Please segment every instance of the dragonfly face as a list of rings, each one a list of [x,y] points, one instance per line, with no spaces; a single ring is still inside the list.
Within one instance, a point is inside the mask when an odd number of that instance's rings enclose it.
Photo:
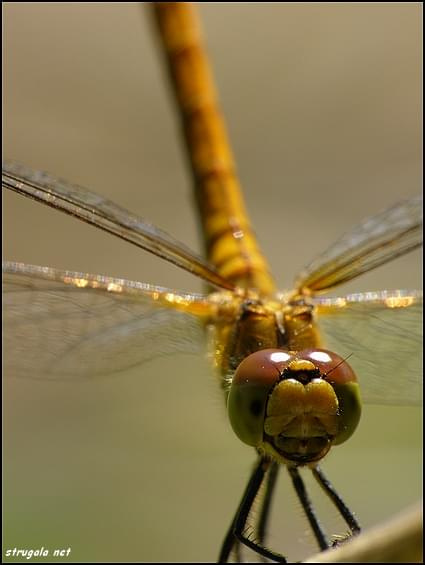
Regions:
[[[228,403],[230,421],[235,432],[241,440],[287,465],[303,465],[320,460],[326,455],[333,444],[340,444],[352,435],[359,421],[361,408],[358,383],[355,374],[346,361],[330,351],[317,348],[310,350],[293,352],[276,349],[261,350],[246,357],[238,367],[232,380]]]
[[[352,108],[332,113],[331,123],[337,123],[341,114],[350,116],[349,124],[341,125],[334,137],[338,138],[338,143],[332,143],[329,152],[322,150],[316,160],[317,147],[323,147],[321,142],[327,127],[318,127],[313,134],[319,137],[311,139],[311,146],[305,148],[305,139],[309,136],[298,129],[302,121],[299,117],[306,106],[297,105],[300,88],[295,88],[291,100],[285,102],[285,107],[298,108],[300,113],[289,117],[293,126],[289,130],[293,146],[281,150],[282,129],[279,120],[265,117],[270,137],[274,131],[276,141],[271,143],[272,151],[267,151],[267,160],[264,160],[264,143],[260,139],[257,148],[252,148],[254,156],[241,155],[240,151],[244,151],[244,142],[238,152],[239,167],[248,167],[243,175],[253,179],[251,190],[248,188],[248,204],[254,215],[254,223],[258,233],[269,238],[265,245],[278,280],[290,281],[290,275],[328,244],[336,236],[361,218],[384,207],[404,196],[401,191],[416,191],[415,167],[407,167],[400,156],[405,155],[406,139],[415,140],[414,121],[409,122],[413,129],[410,132],[404,130],[394,133],[393,128],[405,122],[396,118],[392,121],[394,104],[388,103],[388,114],[381,114],[382,104],[373,107],[373,113],[368,105],[359,100],[358,114],[350,114]],[[171,159],[170,155],[174,155],[175,142],[171,125],[158,126],[156,120],[151,129],[152,102],[158,98],[155,94],[148,93],[146,102],[141,104],[150,110],[145,114],[140,129],[150,142],[140,150],[141,137],[132,138],[136,129],[129,125],[129,131],[123,131],[121,116],[124,111],[121,107],[116,113],[116,119],[110,119],[109,107],[115,100],[122,99],[122,94],[115,94],[104,103],[107,111],[98,114],[99,100],[104,100],[108,84],[105,78],[95,82],[105,85],[99,93],[84,92],[84,103],[78,109],[75,108],[70,112],[69,102],[62,106],[60,92],[52,91],[51,82],[48,78],[38,84],[36,99],[38,102],[34,108],[34,96],[24,94],[32,90],[29,88],[34,83],[26,65],[37,64],[31,55],[35,44],[29,44],[28,51],[22,52],[22,59],[15,59],[9,68],[12,75],[29,81],[26,86],[17,86],[14,80],[6,83],[17,90],[7,97],[11,104],[13,99],[13,109],[21,119],[9,118],[10,128],[7,133],[11,132],[10,155],[38,167],[56,172],[64,177],[89,186],[94,186],[99,193],[105,187],[108,196],[129,208],[142,212],[143,215],[163,226],[181,240],[194,241],[196,237],[194,221],[191,219],[190,208],[184,195],[187,193],[186,180],[181,169],[177,176],[180,180],[177,181],[174,174],[170,176],[165,172],[165,177],[160,180],[155,175],[158,168],[158,153],[163,149],[164,159]],[[199,398],[208,398],[214,394],[207,383],[206,390],[194,389],[201,386],[202,372],[206,368],[202,365],[197,369],[189,368],[200,377],[195,386],[190,378],[181,383],[173,382],[174,389],[169,390],[170,406],[165,406],[166,400],[157,398],[153,392],[158,374],[169,374],[175,371],[167,364],[165,368],[161,364],[152,371],[152,381],[147,389],[145,383],[141,389],[131,387],[131,391],[122,392],[125,387],[122,382],[115,384],[100,384],[101,390],[89,384],[85,389],[87,406],[82,405],[82,401],[76,399],[81,393],[69,392],[69,388],[57,388],[55,394],[42,384],[41,389],[39,383],[11,385],[17,388],[12,389],[14,412],[10,416],[15,421],[13,447],[14,455],[9,460],[14,462],[12,471],[15,477],[19,477],[20,485],[32,485],[34,493],[38,489],[45,494],[44,500],[47,501],[52,482],[47,480],[44,483],[40,476],[43,476],[43,462],[49,461],[49,470],[44,470],[44,476],[50,478],[56,466],[46,456],[54,445],[54,463],[61,466],[62,455],[66,450],[65,443],[71,446],[71,462],[81,461],[83,467],[78,466],[77,475],[81,475],[82,486],[87,480],[94,486],[99,484],[99,463],[92,466],[90,454],[101,448],[105,461],[114,461],[114,452],[120,449],[120,441],[111,437],[111,449],[103,448],[103,435],[105,430],[121,436],[123,418],[119,414],[127,413],[134,424],[142,404],[142,397],[145,395],[163,402],[163,413],[169,413],[175,403],[170,400],[178,398],[183,387],[188,395],[193,393],[193,397],[189,396],[180,420],[184,421],[184,414],[191,413],[195,422],[211,422],[211,428],[204,429],[210,440],[215,437],[211,452],[223,449],[226,455],[221,467],[208,475],[208,484],[216,484],[216,492],[223,487],[222,480],[216,480],[223,468],[228,479],[224,487],[230,490],[223,494],[228,508],[223,508],[223,502],[217,503],[217,494],[208,499],[201,499],[199,506],[188,512],[196,518],[189,528],[197,532],[198,518],[204,507],[212,508],[211,516],[215,516],[216,535],[211,544],[211,534],[205,535],[200,531],[196,536],[203,550],[209,546],[213,558],[222,533],[223,515],[231,515],[240,493],[240,470],[245,456],[247,467],[250,460],[250,450],[247,451],[228,438],[230,435],[221,420],[221,415],[216,413],[216,402],[212,401],[212,408],[199,407]],[[125,250],[125,254],[121,244],[116,245],[109,238],[97,243],[95,232],[80,225],[74,230],[74,223],[65,228],[61,217],[55,224],[56,220],[52,219],[54,226],[47,228],[44,235],[38,227],[45,225],[44,212],[40,210],[35,213],[33,208],[25,207],[25,210],[18,213],[12,212],[6,216],[5,221],[21,222],[25,218],[12,237],[7,238],[7,243],[14,246],[10,253],[7,253],[8,258],[21,259],[31,263],[49,264],[59,267],[72,268],[121,276],[136,280],[144,280],[177,288],[195,288],[185,275],[182,278],[171,269],[164,270],[158,264],[160,261],[152,261],[144,256],[141,260],[140,254]],[[179,475],[177,480],[175,476],[169,479],[169,473],[160,474],[160,465],[156,466],[153,475],[162,476],[162,486],[168,480],[174,480],[171,496],[180,489],[194,489],[193,478],[194,459],[200,432],[193,432],[193,440],[189,440],[187,426],[178,431],[175,428],[171,434],[174,444],[180,447],[175,459],[172,458],[174,475]],[[173,455],[170,448],[167,458],[161,459],[162,445],[167,445],[167,437],[170,438],[170,428],[156,421],[156,428],[151,437],[148,432],[131,432],[125,443],[122,468],[146,468],[146,457],[140,456],[136,463],[130,454],[136,444],[143,454],[153,452],[152,458],[161,462],[164,469]],[[154,537],[162,536],[163,521],[171,516],[167,529],[178,540],[183,534],[177,530],[178,513],[170,514],[170,508],[178,508],[178,499],[157,501],[163,487],[156,484],[158,494],[153,498],[158,507],[158,515],[150,520],[162,525],[157,529]],[[46,21],[46,27],[39,37],[45,37],[54,30],[58,31],[61,20],[64,24],[62,34],[66,32],[70,18],[58,13],[54,25],[46,20],[45,14],[41,12],[32,13],[30,18],[22,11],[17,17],[17,32],[8,34],[11,41],[18,37],[23,22],[34,22],[35,16],[39,27]],[[385,271],[383,279],[362,284],[364,290],[367,288],[416,287],[418,284],[406,278],[409,277],[407,269],[397,266],[392,271]],[[16,473],[16,468],[24,469],[23,446],[30,447],[25,437],[29,428],[36,426],[37,432],[34,435],[40,439],[36,442],[38,453],[31,454],[40,473],[32,476]],[[72,415],[70,410],[68,423],[72,419],[79,432],[70,425],[61,427],[62,436],[55,439],[46,435],[49,429],[56,428],[60,407],[68,404],[71,395],[78,413],[85,417],[75,424],[75,413]],[[375,468],[377,471],[380,457],[376,454],[368,454],[378,459],[376,464],[371,463],[368,469],[340,470],[338,475],[338,454],[329,460],[335,482],[347,481],[347,485],[342,484],[342,491],[350,491],[348,476],[356,476],[363,471],[369,479]],[[75,76],[85,84],[90,82],[88,77],[81,77],[81,72],[76,67],[66,70],[59,80],[53,80],[54,83],[63,85],[63,90],[72,94],[74,100],[78,99],[78,92],[83,92],[75,82]],[[75,472],[68,474],[69,465],[59,468],[56,477],[68,477],[63,485],[63,494],[70,490],[82,493],[79,504],[88,504],[84,489],[79,491]],[[246,109],[239,113],[240,96],[234,108],[227,109],[227,105],[231,104],[231,99],[226,102],[226,110],[230,117],[235,116],[235,126],[232,128],[243,132],[243,138],[246,138]],[[323,93],[322,105],[318,104],[314,120],[319,120],[321,115],[328,125],[329,112],[336,110],[329,97],[332,91],[331,87]],[[84,20],[87,22],[76,33],[80,37],[92,37],[92,31],[96,28],[97,12],[92,12],[93,20],[87,19],[87,12],[81,18],[77,14],[73,21],[79,26]],[[356,139],[361,139],[361,157],[339,141],[344,138],[344,132],[355,131]],[[132,90],[135,75],[134,67],[123,73],[125,76],[113,81],[115,85],[121,82],[124,96],[127,96]],[[111,493],[114,472],[120,473],[121,466],[113,462],[113,469],[102,471],[101,478]],[[364,116],[375,116],[378,113],[377,121],[373,126],[368,120],[372,139],[360,129],[353,129],[353,124],[364,124]],[[326,194],[326,187],[314,194],[311,187],[317,186],[317,174],[320,165],[320,178],[325,179],[334,188]],[[143,85],[138,89],[138,100],[124,104],[129,107],[137,107],[136,115],[140,110],[140,95],[147,93],[147,85],[151,81],[143,80]],[[406,79],[399,87],[404,93],[406,102],[399,105],[411,109],[411,90]],[[269,191],[269,200],[263,200],[266,188],[260,191],[255,187],[264,186],[264,170],[268,169],[267,178],[275,179],[267,190]],[[302,229],[297,211],[301,209],[301,204],[309,201],[308,216],[302,224]],[[291,190],[294,200],[290,204],[285,195],[285,214],[283,212],[283,186],[297,187]],[[288,28],[294,27],[294,20],[281,19],[274,16],[271,20],[280,21],[279,26],[276,26],[276,40],[283,35],[278,28],[283,20]],[[93,52],[101,52],[111,44],[111,34],[104,38],[107,40],[96,43]],[[28,512],[25,496],[20,495],[18,486],[13,501],[20,500],[21,513]],[[213,49],[221,51],[220,43],[223,41],[223,24],[216,28],[221,30],[217,40],[212,39]],[[285,249],[276,243],[281,239],[281,234],[295,234]],[[341,200],[351,199],[339,216],[328,211],[335,207],[335,201],[340,212]],[[367,522],[370,504],[366,504],[362,512],[362,501],[360,500],[360,508],[355,504],[357,511]],[[94,526],[100,537],[102,527],[92,514],[90,523],[87,524],[87,531]],[[140,489],[140,478],[130,481],[128,492],[133,494]],[[108,424],[111,413],[102,416],[99,421],[99,412],[105,405],[113,408],[112,422]],[[281,111],[282,105],[282,92],[276,92],[279,102],[274,103],[271,101],[266,105]],[[135,197],[126,195],[134,192],[135,184],[143,184],[144,195]],[[33,406],[23,402],[23,397],[28,395],[24,388],[30,386],[31,396],[35,399]],[[87,61],[91,50],[88,45],[84,55],[74,57],[75,53],[68,59]],[[392,418],[382,426],[386,433],[384,435],[394,435],[401,428],[397,427],[393,434],[390,427]],[[134,556],[141,557],[141,548],[150,545],[148,538],[134,549]],[[51,524],[55,523],[55,513],[46,503],[44,516],[50,516]],[[147,429],[156,415],[146,412],[141,417],[146,418],[146,425],[141,428]],[[167,113],[166,101],[156,115],[161,121]],[[319,100],[318,93],[312,93],[311,85],[302,91],[309,92],[308,99]],[[92,131],[82,130],[76,132],[76,124],[91,124]],[[102,64],[93,63],[93,70],[88,72],[88,75],[102,72]],[[70,229],[61,238],[51,238],[51,234],[63,229]],[[56,69],[65,68],[64,61],[59,56],[57,61],[52,61]],[[308,77],[308,68],[301,69],[299,61],[296,66],[301,77]],[[344,196],[335,198],[336,188],[344,184]],[[136,518],[137,528],[134,529],[134,538],[140,535],[140,516]],[[37,238],[34,237],[34,216],[40,214],[41,219],[37,221]],[[408,436],[412,427],[404,419],[399,425],[407,425],[404,436]],[[383,123],[391,130],[375,137]],[[153,149],[148,162],[140,163],[142,153],[144,158],[150,152],[149,143]],[[300,170],[304,170],[302,188],[296,178]],[[201,476],[206,462],[199,460],[198,476]],[[149,181],[146,186],[139,180],[149,171]],[[372,433],[368,424],[363,436],[359,438],[366,439]],[[380,434],[375,443],[382,449],[382,443],[386,440]],[[173,187],[173,193],[161,192],[161,186]],[[146,484],[152,485],[152,475],[143,475]],[[129,56],[124,53],[115,56],[120,63]],[[129,138],[127,149],[123,155],[122,140]],[[179,465],[188,465],[186,473],[178,473]],[[325,220],[316,211],[324,208],[327,212]],[[169,134],[156,137],[155,134],[161,132],[168,127]],[[358,82],[365,85],[357,75],[352,78],[352,84]],[[361,440],[355,441],[353,449],[361,449]],[[258,102],[250,102],[250,107],[265,107]],[[56,138],[59,131],[64,134],[60,144]],[[173,202],[172,206],[163,206],[168,197]],[[153,555],[153,559],[164,559],[164,554]],[[117,507],[111,500],[109,510],[113,516],[112,509]],[[131,15],[126,21],[137,21],[137,16]],[[168,161],[161,169],[164,171],[171,168]],[[409,259],[404,265],[414,265],[415,259]],[[230,85],[229,90],[236,92],[238,85]],[[192,446],[185,451],[186,442],[193,441]],[[198,485],[200,492],[205,490],[203,481]],[[81,446],[87,445],[87,452],[82,455]],[[380,153],[370,149],[370,147],[381,147]],[[187,484],[182,482],[186,475],[191,477]],[[187,546],[181,548],[182,555],[186,556]],[[63,440],[69,434],[72,437],[70,443]],[[128,51],[140,53],[139,46]],[[43,422],[38,419],[39,412],[43,412]],[[412,481],[399,481],[399,484],[412,484]],[[217,441],[217,430],[221,430],[220,441]],[[287,161],[282,165],[283,154],[287,155]],[[103,500],[103,495],[96,499],[98,505]],[[98,249],[108,249],[107,253],[101,254]],[[44,66],[49,57],[41,57]],[[369,149],[365,146],[365,139],[370,141]],[[89,114],[95,114],[96,117],[93,123]],[[123,481],[131,480],[126,472]],[[360,65],[356,68],[359,74],[363,72]],[[263,101],[264,89],[258,94]],[[112,530],[116,533],[119,529],[119,523]],[[150,41],[148,58],[152,57]],[[121,182],[121,173],[124,171],[125,180]],[[403,183],[398,180],[403,170]],[[212,27],[208,29],[208,36],[211,38]],[[268,96],[273,95],[275,89],[270,89]],[[79,115],[77,123],[71,116]],[[306,170],[305,163],[314,164]],[[411,27],[405,34],[412,36]],[[304,20],[301,13],[298,20],[301,23]],[[47,41],[45,45],[47,53],[50,49]],[[414,498],[410,491],[406,499]],[[271,34],[270,27],[267,25],[267,35]],[[107,145],[110,142],[120,141],[115,145]],[[227,54],[232,47],[223,48]],[[233,78],[233,71],[230,75],[232,81],[241,79]],[[415,149],[408,151],[410,155],[415,154]],[[279,52],[287,52],[283,45]],[[96,488],[92,488],[92,496],[97,492]],[[252,17],[252,22],[258,18],[258,14]],[[87,249],[93,245],[90,256]],[[391,285],[386,284],[389,277],[392,281]],[[257,193],[262,199],[254,200]],[[116,194],[113,194],[114,188],[119,186]],[[176,557],[172,551],[168,558]],[[175,195],[178,193],[182,196],[176,200]],[[19,97],[13,94],[17,91],[21,93]],[[347,479],[343,476],[345,472],[353,474],[347,475]],[[394,58],[388,54],[388,59],[394,61]],[[110,74],[110,68],[102,78]],[[150,211],[147,208],[155,200]],[[363,196],[357,191],[364,189]],[[111,269],[112,256],[115,263]],[[207,457],[204,452],[199,459]],[[263,55],[262,60],[267,60],[267,55]],[[158,87],[163,87],[158,78]],[[169,149],[165,149],[164,144],[169,144]],[[90,32],[85,36],[84,28]],[[379,182],[375,180],[379,171]],[[22,116],[25,116],[25,124],[22,122]],[[296,141],[302,137],[302,144]],[[123,44],[118,41],[118,49]],[[244,92],[252,89],[245,87]],[[73,504],[68,498],[66,503]],[[370,521],[377,519],[376,514]],[[17,53],[9,49],[8,53]],[[151,200],[149,194],[155,194]],[[361,494],[352,497],[361,498]],[[212,470],[213,462],[209,459]],[[406,55],[404,61],[411,57]],[[374,484],[379,485],[378,478]],[[364,167],[358,164],[363,161]],[[91,414],[94,406],[97,409]],[[370,81],[370,73],[366,72]],[[379,77],[379,73],[371,73]],[[43,143],[39,143],[39,139],[43,139]],[[335,162],[339,168],[335,170]],[[390,451],[389,459],[393,459]],[[377,55],[376,60],[382,61]],[[87,154],[90,154],[90,159],[87,159]],[[28,216],[23,216],[27,210]],[[404,450],[409,452],[409,446]],[[52,528],[46,524],[46,529]],[[415,463],[410,464],[414,469]],[[141,35],[137,29],[137,36]],[[99,402],[99,394],[102,400]],[[205,411],[209,410],[205,417]],[[75,506],[75,514],[78,508]]]

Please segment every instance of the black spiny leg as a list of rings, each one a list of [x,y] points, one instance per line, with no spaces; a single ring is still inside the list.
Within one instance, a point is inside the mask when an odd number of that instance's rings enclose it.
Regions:
[[[235,526],[235,522],[237,517],[237,513],[232,521],[230,526],[223,541],[219,557],[217,563],[227,563],[233,550],[236,555],[237,562],[242,563],[240,552],[240,545],[239,541],[235,537],[234,532]]]
[[[327,549],[329,546],[326,536],[321,527],[314,510],[303,481],[296,466],[288,466],[288,471],[291,477],[295,489],[314,534],[320,549],[323,550]]]
[[[286,563],[286,559],[282,555],[267,549],[257,542],[248,538],[245,533],[247,520],[256,497],[265,477],[266,472],[273,463],[268,459],[260,457],[252,473],[238,509],[223,543],[222,549],[219,558],[220,563],[227,562],[231,552],[234,548],[238,540],[245,545],[257,553],[269,559],[279,562]]]
[[[256,538],[261,546],[264,546],[266,542],[267,528],[270,516],[271,505],[275,488],[279,466],[276,462],[272,462],[267,474],[265,492],[261,503],[261,507],[255,530],[256,534]],[[263,556],[263,561],[266,561]]]
[[[320,468],[318,466],[311,470],[314,477],[332,501],[351,530],[352,534],[358,534],[361,530],[360,526],[353,514],[343,501],[330,482],[325,476]]]

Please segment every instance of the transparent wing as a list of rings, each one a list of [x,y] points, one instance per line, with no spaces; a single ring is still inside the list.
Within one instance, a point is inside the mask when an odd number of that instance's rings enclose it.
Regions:
[[[157,356],[176,352],[193,353],[204,350],[204,339],[203,323],[212,313],[212,306],[205,295],[184,294],[162,288],[126,280],[15,263],[7,262],[3,264],[4,350],[4,368],[6,373],[12,376],[47,379],[89,377],[101,376],[120,372]]]
[[[422,195],[401,202],[375,216],[368,218],[352,230],[344,235],[324,253],[310,263],[299,276],[295,283],[296,288],[305,288],[315,292],[323,292],[352,279],[418,247],[422,244]]]
[[[21,164],[10,162],[3,163],[2,186],[13,191],[59,210],[100,228],[164,259],[184,269],[216,286],[230,290],[234,289],[234,285],[219,275],[214,268],[182,244],[163,231],[139,217],[97,194],[86,189],[51,176],[45,172],[35,171]]]
[[[355,370],[361,386],[362,396],[365,402],[381,404],[420,404],[422,400],[422,294],[418,291],[383,291],[353,294],[338,298],[318,298],[314,300],[317,310],[317,321],[323,340],[323,345],[343,356],[349,356],[348,362]]]

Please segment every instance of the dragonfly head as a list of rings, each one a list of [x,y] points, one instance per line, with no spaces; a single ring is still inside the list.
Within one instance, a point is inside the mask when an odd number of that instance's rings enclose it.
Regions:
[[[354,431],[359,421],[361,408],[357,379],[352,369],[344,359],[328,350],[315,348],[298,352],[270,349],[258,351],[245,358],[238,367],[233,378],[228,399],[228,411],[231,424],[236,434],[243,442],[256,448],[285,463],[291,462],[301,465],[317,461],[324,457],[332,446],[346,441]]]

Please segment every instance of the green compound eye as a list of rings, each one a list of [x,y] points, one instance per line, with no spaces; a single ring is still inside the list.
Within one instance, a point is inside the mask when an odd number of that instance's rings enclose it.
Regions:
[[[265,412],[269,394],[281,377],[282,364],[287,364],[294,356],[282,350],[268,349],[256,352],[245,358],[238,367],[233,378],[228,399],[228,414],[232,428],[241,441],[251,446],[259,446],[263,440]]]
[[[346,441],[353,433],[357,427],[361,414],[361,405],[360,388],[355,374],[353,370],[346,360],[335,353],[325,349],[317,349],[306,350],[301,353],[303,357],[313,362],[317,368],[321,372],[324,379],[332,385],[339,403],[338,418],[338,431],[333,440],[333,445],[337,445]]]

